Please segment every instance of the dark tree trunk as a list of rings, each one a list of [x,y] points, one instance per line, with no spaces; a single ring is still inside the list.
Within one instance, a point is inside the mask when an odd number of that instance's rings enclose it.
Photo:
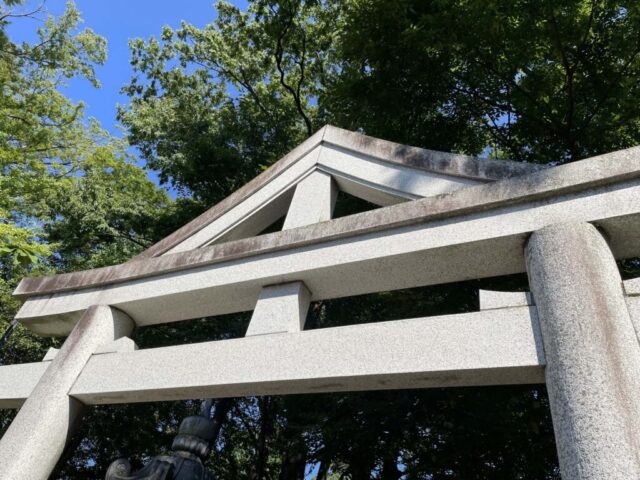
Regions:
[[[303,430],[296,426],[295,419],[290,418],[291,422],[287,424],[283,432],[284,450],[281,455],[282,461],[279,480],[304,480],[308,454],[308,448],[303,435]]]
[[[260,428],[258,440],[257,456],[254,469],[251,476],[251,480],[263,480],[265,477],[265,473],[267,465],[267,459],[268,455],[267,446],[267,440],[271,426],[271,401],[270,397],[260,397],[258,400],[260,411]]]
[[[399,480],[403,473],[398,470],[397,460],[393,455],[389,455],[384,458],[383,463],[381,475],[381,480]]]
[[[350,462],[349,469],[350,474],[351,472],[351,480],[370,480],[371,478],[372,465],[365,461],[361,458],[352,458]]]
[[[317,480],[326,480],[329,468],[329,462],[325,461],[321,461],[318,472],[317,476]]]
[[[306,467],[306,455],[299,451],[292,451],[290,450],[285,453],[279,478],[279,480],[304,480]]]
[[[215,446],[221,430],[225,423],[227,419],[228,414],[233,404],[233,400],[230,398],[223,399],[219,399],[215,401],[215,408],[213,417],[214,423],[214,436],[213,445]]]

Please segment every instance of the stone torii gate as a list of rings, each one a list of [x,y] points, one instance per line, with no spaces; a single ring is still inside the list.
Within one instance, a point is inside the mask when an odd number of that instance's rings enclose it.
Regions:
[[[640,279],[622,282],[615,260],[640,256],[640,148],[634,148],[552,168],[441,153],[395,144],[326,126],[242,189],[126,264],[92,270],[23,280],[14,293],[25,301],[16,318],[39,335],[69,335],[60,351],[50,351],[42,362],[0,367],[0,408],[22,408],[0,442],[0,480],[36,480],[48,478],[85,405],[235,396],[406,388],[541,383],[546,381],[563,479],[640,479]],[[529,275],[531,293],[480,292],[480,312],[402,320],[305,331],[304,322],[310,301],[525,272]],[[245,338],[140,350],[128,337],[134,327],[251,310],[253,315]],[[384,207],[343,218],[331,219],[338,189]],[[283,231],[259,236],[265,228],[286,214]]]

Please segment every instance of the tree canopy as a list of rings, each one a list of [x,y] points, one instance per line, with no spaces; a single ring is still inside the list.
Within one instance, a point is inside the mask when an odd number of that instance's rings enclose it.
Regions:
[[[343,36],[342,74],[332,94],[338,103],[337,118],[380,134],[390,127],[384,112],[394,112],[391,129],[400,140],[421,145],[475,152],[489,146],[495,155],[543,163],[563,163],[634,145],[638,142],[638,107],[632,99],[637,89],[640,64],[640,13],[637,2],[586,1],[580,0],[550,2],[538,0],[440,1],[418,2],[403,0],[399,2],[369,1],[353,2]],[[426,112],[423,105],[432,106],[430,117],[425,117]]]
[[[74,102],[60,92],[70,78],[80,77],[99,87],[94,68],[106,59],[106,40],[88,29],[79,31],[80,14],[73,3],[69,3],[64,13],[57,18],[45,15],[40,8],[30,9],[19,0],[0,2],[0,302],[2,306],[0,329],[4,332],[19,304],[9,295],[21,277],[118,263],[129,258],[154,241],[152,220],[170,205],[168,196],[148,179],[143,169],[136,167],[124,143],[108,135],[95,120],[85,118],[83,104]],[[52,341],[38,339],[21,329],[2,350],[2,362],[39,360]],[[9,22],[41,19],[37,43],[14,43],[5,31]]]
[[[577,0],[554,2],[543,0],[252,0],[245,11],[227,2],[215,3],[216,17],[202,29],[184,22],[177,28],[159,26],[157,37],[130,40],[132,79],[122,90],[130,98],[117,115],[126,132],[125,141],[111,137],[84,115],[84,106],[62,95],[59,86],[77,75],[98,86],[93,67],[105,61],[105,39],[89,30],[78,31],[79,13],[71,2],[62,16],[45,21],[35,45],[14,43],[4,28],[25,12],[22,2],[4,0],[0,16],[0,328],[6,328],[19,304],[9,294],[22,275],[90,268],[122,262],[240,187],[326,123],[414,146],[557,165],[640,143],[640,107],[635,100],[640,86],[640,5],[633,1]],[[219,478],[262,479],[432,479],[559,479],[547,398],[543,386],[505,387],[235,398],[210,465]],[[196,401],[94,407],[61,461],[55,478],[99,478],[113,459],[124,454],[139,462],[167,448],[181,418],[197,409]],[[477,310],[477,288],[527,289],[524,275],[319,302],[312,306],[307,328]],[[249,317],[247,313],[139,329],[134,336],[141,348],[243,336]],[[4,362],[38,361],[53,341],[40,339],[19,328],[1,353]],[[175,203],[147,178],[126,147],[134,146],[148,167],[159,172],[161,183],[180,192]],[[361,206],[354,199],[341,206],[342,214],[357,211]],[[0,414],[0,426],[6,426],[11,415]]]

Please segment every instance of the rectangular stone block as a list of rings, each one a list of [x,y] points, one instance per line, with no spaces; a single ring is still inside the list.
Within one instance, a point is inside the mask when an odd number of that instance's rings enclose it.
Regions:
[[[297,332],[303,330],[310,301],[310,293],[303,282],[293,282],[285,284],[270,286],[262,289],[255,308],[247,331],[245,336],[261,335],[274,333]]]

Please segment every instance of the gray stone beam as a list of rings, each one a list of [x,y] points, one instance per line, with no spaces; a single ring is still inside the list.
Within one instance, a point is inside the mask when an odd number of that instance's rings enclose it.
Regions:
[[[281,218],[286,214],[294,192],[294,186],[288,189],[248,213],[244,211],[245,215],[237,214],[232,218],[225,218],[227,221],[225,225],[217,225],[219,233],[211,233],[204,229],[198,233],[198,236],[190,237],[185,243],[178,246],[169,253],[193,249],[255,236],[270,226]]]
[[[384,206],[391,205],[401,202],[454,191],[463,188],[484,183],[482,181],[440,174],[398,165],[393,165],[334,146],[325,145],[320,148],[320,153],[318,157],[318,168],[331,175],[342,191],[375,204]]]
[[[322,140],[323,145],[332,147],[404,166],[442,174],[452,175],[457,177],[488,181],[493,180],[499,180],[524,175],[543,170],[546,166],[508,160],[496,160],[442,152],[413,147],[371,137],[358,133],[327,125]]]
[[[83,403],[69,396],[69,391],[93,354],[101,345],[130,333],[133,323],[129,317],[111,308],[103,306],[95,306],[88,309],[71,333],[58,353],[52,361],[42,363],[48,366],[8,429],[0,440],[0,480],[46,480],[51,473],[82,414]],[[29,381],[38,373],[34,371],[30,374]],[[20,391],[19,387],[12,395]],[[14,367],[17,371],[21,367]]]
[[[47,368],[50,362],[42,362],[4,366],[0,367],[0,408],[16,408],[20,406],[29,395]],[[490,303],[486,303],[487,299],[485,291],[484,315],[482,316],[478,313],[467,314],[456,316],[447,316],[441,318],[455,321],[451,324],[451,328],[457,328],[460,324],[463,328],[468,322],[483,319],[482,324],[490,324],[493,313],[490,309],[498,309],[508,311],[509,315],[512,315],[518,326],[515,331],[509,331],[508,334],[514,336],[513,338],[518,346],[529,345],[530,340],[527,340],[528,333],[524,334],[525,338],[520,338],[524,335],[518,332],[522,327],[526,333],[527,329],[524,327],[525,307],[506,307],[504,303],[512,303],[516,300],[520,303],[525,300],[530,301],[529,295],[525,296],[518,295],[518,299],[510,294],[510,293],[503,297],[501,292],[492,292]],[[255,392],[282,393],[282,385],[286,383],[286,379],[283,379],[280,385],[259,385],[253,390],[244,388],[246,386],[220,386],[220,379],[214,379],[213,384],[201,386],[216,391],[227,390],[237,388],[238,395],[243,395],[258,394]],[[503,353],[503,363],[496,366],[496,371],[490,373],[484,372],[484,378],[486,382],[489,378],[494,378],[493,384],[500,384],[502,380],[514,380],[514,384],[518,379],[510,377],[511,373],[505,374],[510,371],[504,366],[510,362],[514,364],[513,360],[509,360],[511,357],[511,347],[506,351],[497,351]],[[515,371],[517,375],[524,373],[524,376],[519,377],[521,380],[533,383],[536,381],[543,381],[542,367],[544,363],[544,359],[540,355],[538,367],[532,367],[532,369],[522,368],[522,363]],[[110,355],[103,360],[108,364],[104,372],[99,371],[100,367],[93,367],[93,360],[89,360],[89,364],[92,365],[93,372],[102,377],[112,374],[122,363],[118,357],[114,355]],[[95,385],[89,389],[81,386],[85,383],[84,376],[87,373],[81,373],[82,380],[79,384],[73,387],[73,392],[78,393],[80,395],[86,395],[84,399],[87,403],[91,403],[93,398],[97,396]],[[149,401],[153,398],[160,400],[167,399],[183,399],[192,398],[189,393],[182,397],[176,397],[175,388],[170,386],[168,394],[166,391],[150,393],[145,392]],[[631,296],[626,298],[630,310],[640,325],[640,296]],[[425,377],[421,383],[418,375],[418,380],[414,380],[414,385],[429,386],[447,386],[446,377],[439,384],[437,375]],[[139,399],[144,395],[137,391],[130,391],[125,386],[123,395],[119,402],[125,402],[129,399]],[[275,349],[280,348],[283,335],[276,335],[277,341],[270,342],[266,341],[263,346],[264,350],[270,347]],[[352,331],[357,327],[345,327],[346,330],[339,328],[338,333],[343,332],[351,333],[351,340],[356,344],[360,339],[356,331]],[[531,316],[530,322],[534,340],[538,334],[537,319]],[[191,358],[195,358],[197,353],[190,353],[190,346],[183,346],[181,347],[169,347],[181,349],[184,353]],[[483,344],[488,348],[505,348],[502,346],[496,347],[496,341],[482,340]],[[494,328],[490,328],[480,336],[481,339],[492,338]],[[207,350],[210,348],[216,349],[221,347],[218,341],[211,344],[206,344],[201,347]],[[160,350],[156,361],[166,361],[168,354]],[[97,353],[103,350],[107,352],[115,350],[107,345],[104,347],[99,347],[96,352]],[[330,385],[324,385],[321,390],[309,388],[308,391],[329,391]],[[320,336],[330,342],[330,335],[333,334],[332,329],[326,329],[327,336]],[[238,368],[231,364],[223,363],[222,368],[234,370]],[[395,326],[402,328],[406,321],[401,321],[395,325],[386,322],[390,327]],[[458,383],[462,381],[462,377],[458,377],[455,381]],[[166,378],[163,382],[165,386],[170,383]],[[133,351],[136,346],[129,346],[128,350]],[[343,388],[347,387],[349,383],[339,385]],[[398,389],[407,378],[401,380]],[[125,350],[118,348],[117,352],[124,352]],[[408,334],[415,333],[407,330],[404,331]],[[297,339],[297,336],[283,338]],[[371,388],[379,388],[375,383]],[[237,371],[234,375],[239,375],[242,373]],[[174,350],[172,355],[179,355]],[[298,386],[293,385],[299,389],[301,384],[299,382]],[[235,341],[243,344],[239,339]],[[529,376],[533,372],[534,377]],[[532,350],[527,347],[528,352]],[[511,323],[510,327],[515,327]],[[156,353],[151,353],[151,355],[156,355]],[[238,378],[235,383],[239,383]],[[425,321],[429,322],[428,317]],[[499,324],[495,327],[500,328]],[[129,381],[134,382],[133,378]],[[303,333],[305,336],[308,332]],[[472,368],[473,364],[468,367]],[[443,338],[441,334],[439,338]],[[137,358],[133,360],[137,362]]]
[[[401,320],[279,334],[261,335],[229,340],[93,356],[69,394],[88,404],[101,404],[219,397],[409,388],[536,383],[543,382],[544,359],[534,306],[464,314]],[[210,364],[215,368],[201,368]]]
[[[627,195],[628,208],[617,209],[617,205],[601,205],[600,214],[594,216],[600,221],[611,218],[623,220],[625,215],[640,213],[633,187],[638,185],[640,174],[640,146],[565,165],[524,177],[510,179],[497,183],[462,189],[451,193],[400,204],[309,226],[170,255],[113,266],[46,277],[28,277],[21,281],[14,294],[22,298],[101,286],[239,259],[243,259],[271,252],[281,252],[343,239],[357,241],[360,236],[377,232],[390,232],[395,229],[420,224],[433,225],[442,220],[459,223],[476,216],[491,216],[502,213],[505,208],[512,207],[517,210],[526,210],[529,217],[543,218],[547,213],[539,209],[548,203],[565,202],[570,199],[594,197],[603,204],[608,200],[602,197],[603,192],[631,190]],[[634,226],[635,216],[629,222],[619,221],[614,223],[623,227],[619,233],[623,238],[613,246],[629,253],[638,242],[626,246],[624,242],[636,237],[624,235],[624,231]],[[570,218],[573,205],[565,204],[568,208],[566,214]]]
[[[69,393],[86,404],[100,404],[189,399],[189,398],[347,391],[378,389],[543,383],[544,358],[535,307],[516,307],[463,314],[381,322],[368,324],[265,335],[171,347],[93,355]],[[21,374],[28,371],[34,378],[42,363],[0,367],[0,407],[8,407],[6,399],[19,404],[29,393],[27,385],[21,386]],[[202,364],[215,365],[212,369],[201,369]],[[6,375],[6,369],[13,369],[11,376]],[[30,385],[38,381],[32,377]]]
[[[32,363],[0,366],[0,408],[5,409],[16,408],[20,407],[31,393],[51,363],[49,361]]]
[[[397,289],[518,273],[525,270],[523,246],[529,233],[550,224],[568,220],[596,222],[610,232],[615,254],[621,258],[640,254],[640,180],[633,180],[621,184],[510,206],[381,231],[366,231],[356,236],[333,239],[330,234],[323,242],[293,246],[285,251],[264,251],[249,256],[235,257],[236,242],[194,251],[131,263],[109,269],[83,272],[85,282],[94,282],[117,273],[120,277],[100,286],[64,291],[65,282],[83,282],[80,276],[62,276],[57,279],[60,292],[29,297],[16,317],[38,333],[58,335],[68,332],[82,309],[92,304],[107,303],[121,309],[135,319],[139,326],[251,310],[263,286],[302,280],[312,293],[312,301]],[[273,238],[297,239],[301,231],[330,229],[340,220],[356,220],[353,216],[280,232]],[[418,208],[422,200],[365,213],[392,214],[396,206]],[[203,259],[216,254],[219,249],[228,255],[207,263]],[[270,241],[267,236],[250,239],[255,243]],[[175,264],[183,261],[190,266],[185,268]]]
[[[554,224],[535,232],[528,242],[526,252],[530,285],[538,310],[547,364],[545,374],[562,476],[563,480],[624,480],[640,478],[640,349],[625,300],[620,276],[613,256],[605,240],[592,224]]]

